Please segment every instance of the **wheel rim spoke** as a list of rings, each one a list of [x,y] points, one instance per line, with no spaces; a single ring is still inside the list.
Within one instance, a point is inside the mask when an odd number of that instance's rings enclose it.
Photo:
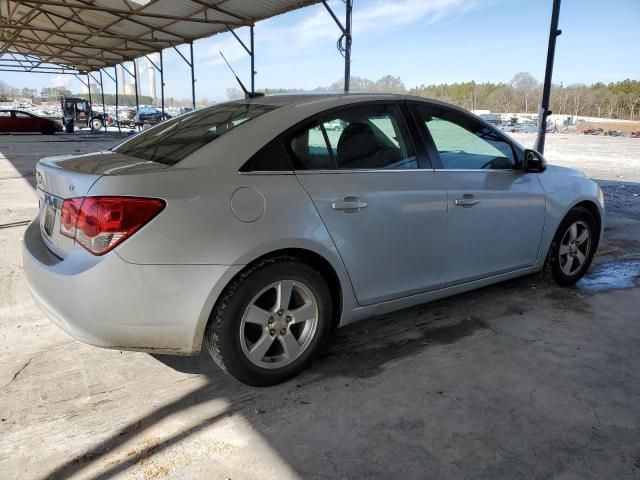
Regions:
[[[572,241],[576,240],[577,236],[577,230],[578,228],[576,223],[575,223],[570,227],[569,232],[569,237],[571,241]]]
[[[261,362],[267,352],[273,343],[274,339],[268,332],[264,332],[262,335],[251,348],[249,352],[249,356],[256,362]]]
[[[279,340],[283,348],[285,356],[290,359],[294,359],[298,357],[301,353],[301,349],[300,345],[297,340],[291,332],[287,331],[285,335],[277,337]]]
[[[315,304],[311,301],[307,301],[304,305],[290,312],[292,319],[292,324],[304,323],[310,320],[313,320],[316,315],[316,309]]]
[[[566,261],[561,267],[563,271],[566,275],[570,275],[571,273],[571,266],[572,268],[574,258],[571,256],[567,256]]]
[[[578,262],[578,267],[579,267],[584,264],[586,258],[584,254],[579,250],[577,250],[576,253],[576,258]]]
[[[261,308],[254,304],[249,306],[245,315],[245,321],[249,323],[258,325],[262,326],[266,326],[271,316],[270,312]]]
[[[584,244],[589,238],[589,233],[587,229],[585,227],[580,234],[576,239],[577,244],[580,245]]]
[[[569,245],[566,245],[564,244],[560,246],[559,251],[559,255],[565,255],[569,253],[570,249]]]
[[[287,280],[283,280],[278,283],[277,289],[277,293],[276,310],[287,310],[290,303],[293,289],[293,281]]]

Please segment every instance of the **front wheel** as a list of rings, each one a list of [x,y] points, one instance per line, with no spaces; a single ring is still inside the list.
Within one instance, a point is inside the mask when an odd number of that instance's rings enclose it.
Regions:
[[[266,386],[278,384],[296,375],[308,366],[328,336],[332,315],[331,296],[327,285],[320,273],[309,265],[290,257],[262,260],[243,273],[228,286],[214,308],[205,335],[205,342],[212,357],[221,368],[241,382],[255,386]]]
[[[543,275],[548,278],[552,278],[558,285],[565,286],[573,285],[582,278],[587,271],[593,259],[598,243],[598,236],[597,225],[592,213],[582,207],[576,207],[569,212],[559,226],[549,251],[545,264]]]

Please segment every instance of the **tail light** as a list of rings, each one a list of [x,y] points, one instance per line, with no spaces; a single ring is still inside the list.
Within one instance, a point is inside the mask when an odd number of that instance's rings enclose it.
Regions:
[[[165,207],[165,201],[158,199],[130,197],[121,197],[102,196],[98,197],[81,197],[65,199],[62,204],[60,227],[61,234],[73,239],[94,255],[103,255],[125,240],[156,216]]]

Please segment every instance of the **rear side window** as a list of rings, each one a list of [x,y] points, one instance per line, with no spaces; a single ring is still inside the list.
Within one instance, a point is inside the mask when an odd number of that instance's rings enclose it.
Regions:
[[[287,159],[285,152],[280,143],[277,139],[270,142],[251,157],[241,169],[242,172],[261,171],[292,171],[291,167]]]
[[[199,110],[168,120],[159,126],[137,135],[131,139],[115,147],[113,151],[126,155],[169,165],[173,165],[217,138],[237,127],[278,107],[277,106],[239,103],[228,103]]]
[[[394,105],[366,105],[364,106],[352,107],[327,115],[311,126],[304,129],[289,139],[287,144],[297,169],[319,170],[338,169],[352,170],[357,169],[416,169],[418,165],[413,146],[398,107]]]

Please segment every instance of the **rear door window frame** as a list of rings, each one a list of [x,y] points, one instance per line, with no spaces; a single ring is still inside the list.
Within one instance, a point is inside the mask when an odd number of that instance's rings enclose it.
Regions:
[[[373,100],[362,102],[358,102],[331,108],[313,115],[288,129],[278,137],[288,157],[289,163],[295,172],[306,174],[319,172],[328,173],[387,172],[395,172],[425,170],[432,170],[433,168],[424,146],[420,141],[409,117],[410,113],[404,100]],[[390,105],[398,108],[399,118],[406,130],[408,140],[412,145],[418,166],[418,168],[402,169],[340,169],[336,167],[331,145],[327,138],[323,123],[331,119],[338,113],[346,109],[370,106],[385,106]],[[330,169],[310,169],[300,168],[290,147],[290,141],[297,135],[315,126],[320,127],[332,161],[334,168]]]

